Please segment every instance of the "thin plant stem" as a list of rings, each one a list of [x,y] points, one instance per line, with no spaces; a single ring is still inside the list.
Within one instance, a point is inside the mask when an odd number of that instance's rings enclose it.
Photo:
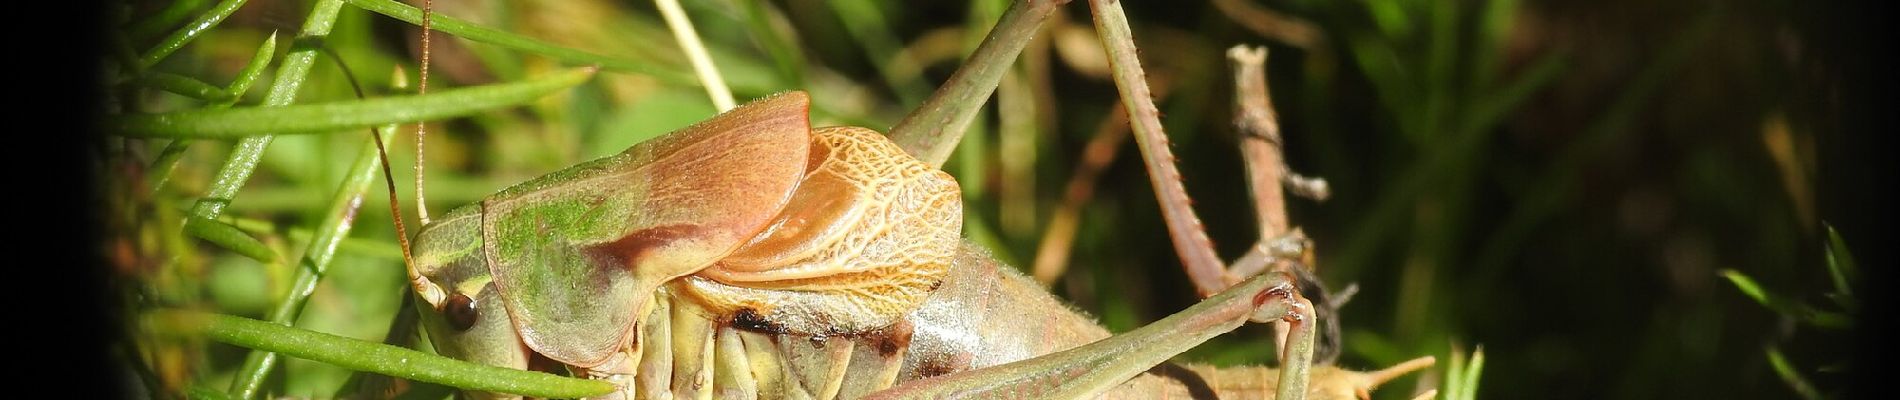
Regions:
[[[735,107],[736,103],[730,90],[708,54],[691,21],[676,0],[655,0],[656,5],[681,48],[687,55],[701,83],[719,112],[724,112]]]

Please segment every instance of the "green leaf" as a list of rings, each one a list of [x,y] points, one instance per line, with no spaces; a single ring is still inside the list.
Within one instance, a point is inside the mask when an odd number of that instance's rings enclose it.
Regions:
[[[120,117],[113,122],[112,132],[129,137],[207,138],[236,138],[266,134],[321,133],[375,125],[406,123],[465,115],[488,109],[522,104],[556,91],[579,85],[594,74],[596,68],[580,68],[550,76],[526,81],[446,90],[424,95],[401,96],[317,104],[227,109],[206,109],[159,114],[137,114]]]
[[[437,383],[477,391],[508,393],[545,398],[577,398],[604,395],[616,389],[609,382],[556,376],[552,374],[476,364],[400,347],[296,328],[236,316],[177,310],[160,310],[147,315],[159,326],[192,334],[201,334],[215,341],[327,363],[354,370],[376,373],[412,380]]]

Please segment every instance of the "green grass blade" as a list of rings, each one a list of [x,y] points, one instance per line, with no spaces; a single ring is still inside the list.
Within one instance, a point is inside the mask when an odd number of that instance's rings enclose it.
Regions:
[[[191,218],[184,226],[186,232],[194,236],[201,238],[245,256],[267,264],[277,259],[277,254],[266,245],[235,227],[214,220],[199,218]]]
[[[1725,269],[1719,272],[1747,296],[1773,311],[1817,327],[1833,329],[1849,329],[1855,324],[1852,317],[1842,313],[1818,310],[1799,301],[1774,294],[1763,289],[1751,278],[1737,271]]]
[[[1477,399],[1476,394],[1485,360],[1483,349],[1481,345],[1476,347],[1470,358],[1469,363],[1463,373],[1463,382],[1460,393],[1454,398],[1469,399]]]
[[[483,110],[526,103],[553,92],[578,85],[593,75],[594,68],[580,68],[534,80],[446,90],[424,95],[389,97],[331,103],[274,107],[252,107],[233,109],[209,109],[160,114],[142,114],[125,116],[116,121],[113,132],[130,137],[207,138],[236,138],[268,133],[281,134],[334,132],[344,129],[375,125],[413,122],[464,115]]]
[[[176,74],[148,71],[140,76],[138,81],[148,86],[176,94],[207,102],[221,102],[229,96],[220,88],[196,79]]]
[[[277,46],[277,32],[273,32],[259,46],[249,61],[239,72],[224,90],[230,97],[214,106],[228,107],[241,101],[244,94],[248,92],[263,72],[266,67],[270,65]]]
[[[647,75],[671,84],[696,87],[701,84],[691,75],[684,72],[655,66],[641,61],[604,55],[563,47],[529,37],[485,27],[463,20],[434,13],[431,23],[434,30],[477,42],[543,55],[574,64],[593,65],[612,71]],[[344,0],[354,6],[413,24],[420,24],[421,10],[390,0]]]
[[[1458,395],[1464,392],[1463,388],[1465,381],[1461,379],[1466,363],[1466,354],[1455,345],[1451,349],[1450,355],[1443,378],[1444,382],[1441,391],[1446,400],[1462,400]]]
[[[1824,224],[1828,237],[1826,245],[1826,262],[1834,285],[1841,298],[1851,300],[1853,294],[1851,283],[1858,273],[1856,263],[1845,242],[1837,230],[1829,224]]]
[[[139,58],[140,68],[149,68],[184,46],[203,33],[217,26],[244,4],[246,0],[224,0],[189,24],[170,35],[153,48]]]
[[[1793,391],[1803,399],[1814,400],[1825,399],[1807,379],[1800,374],[1795,368],[1775,346],[1768,346],[1765,350],[1771,364],[1779,377],[1786,382]]]
[[[340,243],[349,235],[362,202],[360,201],[372,182],[379,176],[381,161],[379,149],[374,140],[365,137],[344,180],[334,193],[313,238],[308,243],[301,260],[293,286],[270,314],[271,322],[287,326],[295,322],[326,272]],[[232,386],[238,397],[248,399],[256,395],[277,360],[277,353],[259,351],[248,355]],[[388,125],[373,133],[383,137],[391,136],[396,129],[396,125]]]
[[[564,377],[550,374],[476,364],[409,349],[324,333],[294,328],[236,316],[176,310],[160,310],[147,315],[163,326],[192,333],[200,333],[215,341],[322,362],[353,370],[370,372],[419,381],[437,383],[471,390],[517,394],[545,398],[575,398],[604,395],[616,389],[608,382]]]
[[[1765,307],[1774,308],[1768,294],[1751,278],[1737,271],[1725,269],[1718,272],[1723,276],[1728,279],[1740,290],[1747,296]]]
[[[227,99],[211,104],[207,108],[227,108],[240,101],[242,97],[262,74],[263,70],[270,64],[276,48],[277,36],[274,31],[258,48],[250,61],[239,72],[233,80],[234,81],[221,91],[230,95]],[[188,139],[181,139],[170,142],[157,158],[146,178],[148,186],[153,193],[161,190],[192,141]]]
[[[195,10],[205,4],[209,0],[179,0],[168,5],[164,8],[133,24],[125,30],[128,37],[142,41],[147,40],[178,24]]]
[[[293,103],[321,49],[317,47],[332,31],[343,3],[339,0],[318,0],[297,35],[302,43],[295,45],[275,73],[277,77],[263,102],[267,106],[281,106]],[[235,145],[220,168],[208,193],[192,207],[191,216],[196,218],[211,219],[218,217],[231,202],[240,188],[246,183],[260,161],[265,150],[273,140],[273,136],[266,135],[245,138]]]

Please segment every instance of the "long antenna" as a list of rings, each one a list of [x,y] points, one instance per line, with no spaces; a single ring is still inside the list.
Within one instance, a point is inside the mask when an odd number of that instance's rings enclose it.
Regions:
[[[386,148],[380,134],[372,131],[372,136],[377,146],[389,198],[390,207],[408,277],[412,287],[432,305],[437,304],[446,296],[441,289],[422,277],[413,259],[409,237],[407,233],[393,178]]]
[[[418,121],[417,126],[417,132],[415,136],[416,148],[416,154],[414,166],[415,194],[417,198],[416,205],[419,222],[425,226],[429,224],[430,218],[425,199],[424,156],[424,140],[426,133],[426,121]],[[418,95],[426,94],[428,86],[431,49],[432,15],[432,0],[424,0],[421,27],[421,57],[418,84]]]
[[[387,150],[381,136],[372,132],[382,163],[390,207],[410,285],[425,301],[432,305],[440,304],[446,296],[444,291],[421,275],[413,258],[409,236],[407,232],[390,165]],[[426,226],[430,223],[425,201],[423,145],[426,121],[419,121],[417,125],[416,146],[416,160],[414,166],[418,216],[421,223]],[[418,95],[426,93],[430,48],[432,0],[424,0],[422,25],[421,68],[419,72]]]

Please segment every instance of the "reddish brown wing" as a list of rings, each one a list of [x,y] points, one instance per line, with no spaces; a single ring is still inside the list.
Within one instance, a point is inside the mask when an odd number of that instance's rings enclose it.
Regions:
[[[515,326],[528,347],[556,361],[583,367],[596,366],[629,343],[637,315],[644,315],[654,290],[665,281],[703,269],[753,238],[786,203],[804,173],[810,147],[809,98],[800,91],[755,101],[706,121],[635,146],[618,155],[593,161],[507,189],[483,202],[483,251]]]

